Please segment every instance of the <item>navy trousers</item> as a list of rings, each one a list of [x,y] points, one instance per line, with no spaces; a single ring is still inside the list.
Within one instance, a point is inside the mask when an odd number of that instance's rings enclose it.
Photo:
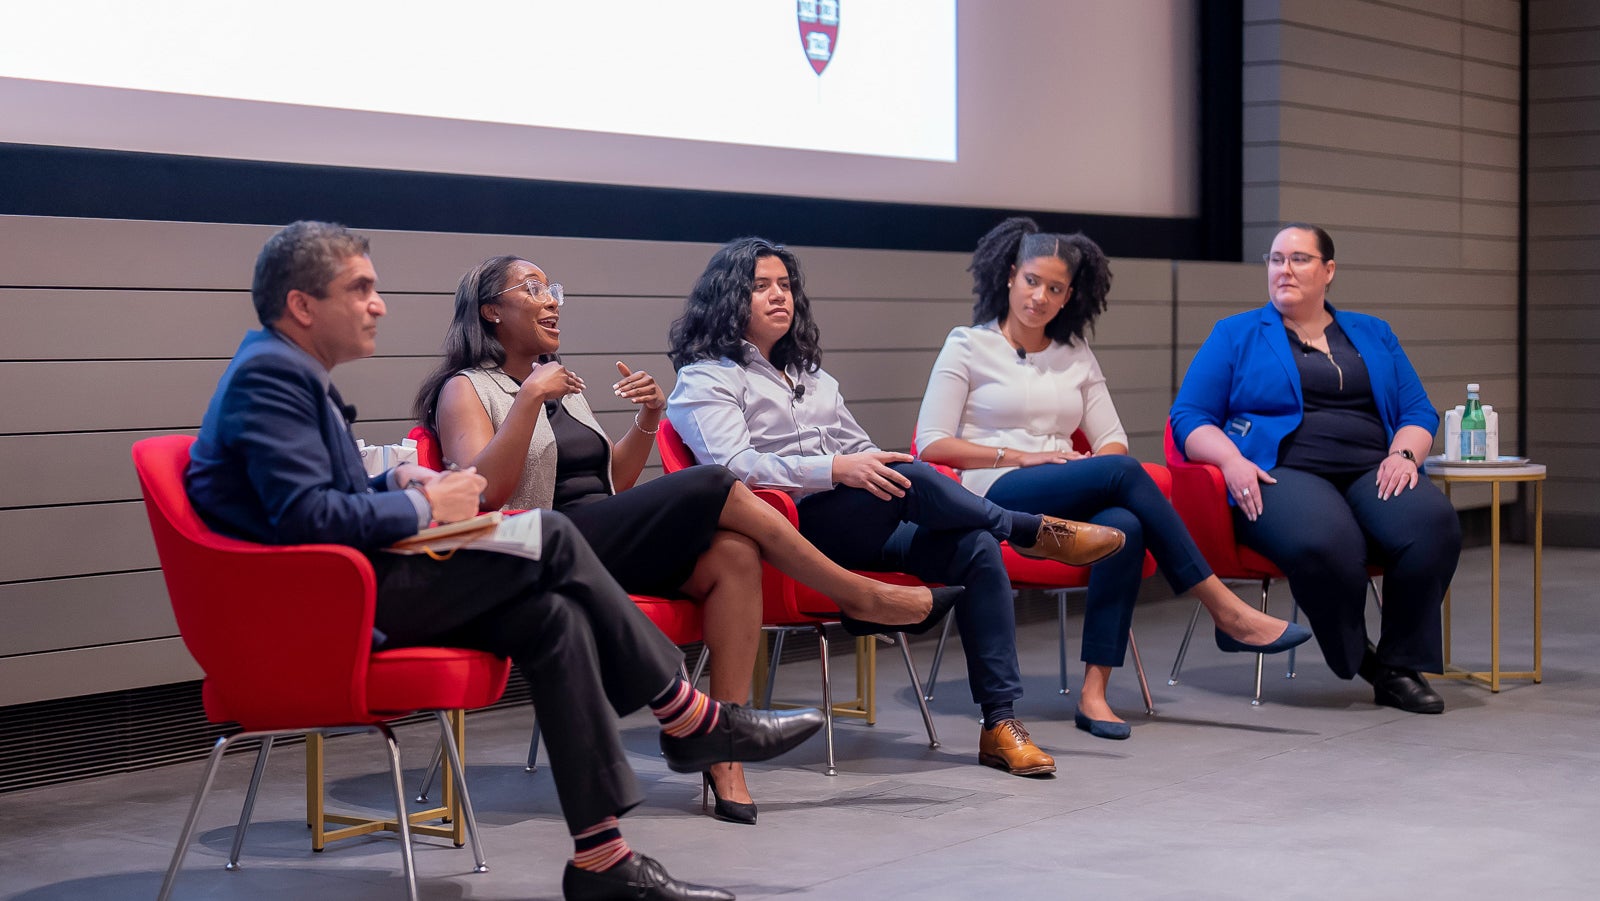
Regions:
[[[1113,454],[1060,463],[1021,468],[1000,477],[985,496],[1005,508],[1050,515],[1117,528],[1126,533],[1126,544],[1120,551],[1092,566],[1088,583],[1081,656],[1085,663],[1116,667],[1124,662],[1128,634],[1142,577],[1143,559],[1148,548],[1175,592],[1181,594],[1213,574],[1174,509],[1140,463],[1130,456]]]
[[[1382,664],[1435,673],[1442,670],[1441,604],[1458,562],[1461,542],[1459,519],[1447,498],[1424,475],[1415,486],[1385,501],[1378,498],[1375,469],[1355,475],[1328,477],[1279,466],[1270,473],[1278,482],[1259,485],[1264,512],[1252,523],[1235,509],[1233,521],[1242,541],[1284,570],[1297,603],[1304,609],[1331,671],[1342,678],[1352,678],[1359,668],[1367,638],[1365,619],[1367,565],[1384,566],[1384,597],[1377,657]]]
[[[1009,538],[1015,526],[1037,528],[1037,518],[1019,516],[975,495],[929,465],[920,462],[893,464],[892,468],[912,481],[905,497],[882,500],[863,489],[841,486],[799,500],[800,532],[824,554],[846,568],[870,571],[903,571],[931,582],[965,586],[966,591],[953,609],[967,659],[969,683],[974,701],[981,704],[1015,701],[1023,695],[1016,646],[1015,612],[1009,580],[1000,554],[999,541]]]

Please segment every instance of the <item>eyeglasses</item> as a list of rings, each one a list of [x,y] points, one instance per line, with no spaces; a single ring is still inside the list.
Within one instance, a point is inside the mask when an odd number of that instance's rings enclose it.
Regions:
[[[553,282],[547,285],[531,277],[492,295],[496,297],[520,288],[526,289],[532,298],[537,299],[542,295],[552,297],[558,307],[564,306],[564,290],[561,284]]]
[[[1288,264],[1296,268],[1303,268],[1315,260],[1319,261],[1325,259],[1320,256],[1299,252],[1292,253],[1287,256],[1281,253],[1274,252],[1262,254],[1262,260],[1270,267],[1280,268]]]

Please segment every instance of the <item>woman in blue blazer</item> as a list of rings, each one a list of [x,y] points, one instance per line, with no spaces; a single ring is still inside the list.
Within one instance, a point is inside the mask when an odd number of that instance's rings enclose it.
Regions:
[[[1418,470],[1431,445],[1439,418],[1389,324],[1375,317],[1337,310],[1325,299],[1336,270],[1333,241],[1322,228],[1295,222],[1279,232],[1266,256],[1270,304],[1219,321],[1189,367],[1170,415],[1175,441],[1189,460],[1217,465],[1223,472],[1240,540],[1284,570],[1297,602],[1306,612],[1330,668],[1343,679],[1359,675],[1373,684],[1375,702],[1416,713],[1442,713],[1443,701],[1420,673],[1442,671],[1440,607],[1458,561],[1461,529],[1451,504]],[[1375,647],[1367,639],[1364,616],[1366,567],[1370,561],[1386,568],[1380,639]]]

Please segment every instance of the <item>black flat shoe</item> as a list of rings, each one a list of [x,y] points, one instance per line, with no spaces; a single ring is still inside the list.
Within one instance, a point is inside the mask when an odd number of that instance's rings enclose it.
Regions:
[[[577,867],[569,860],[564,871],[562,883],[563,896],[566,901],[735,901],[735,894],[722,889],[682,882],[672,877],[658,861],[636,852],[630,858],[602,872],[591,872]]]
[[[1444,709],[1444,702],[1441,696],[1435,692],[1420,673],[1403,668],[1380,665],[1379,670],[1373,682],[1375,704],[1397,708],[1407,712],[1422,714],[1441,714]]]
[[[724,821],[748,825],[754,825],[757,821],[757,805],[753,802],[736,802],[721,798],[709,772],[703,772],[702,805],[702,812],[706,811],[708,804],[707,792],[715,802],[710,811],[712,818]]]
[[[758,762],[778,756],[794,748],[815,734],[824,724],[824,714],[814,707],[783,711],[756,710],[723,702],[717,724],[708,734],[676,738],[663,733],[660,738],[662,752],[670,769],[680,773],[701,772],[715,762]]]
[[[944,586],[930,589],[932,596],[932,608],[928,617],[916,623],[899,625],[890,625],[855,619],[841,612],[837,615],[841,624],[847,633],[857,637],[903,632],[910,634],[921,634],[930,630],[940,622],[964,593],[964,586]]]

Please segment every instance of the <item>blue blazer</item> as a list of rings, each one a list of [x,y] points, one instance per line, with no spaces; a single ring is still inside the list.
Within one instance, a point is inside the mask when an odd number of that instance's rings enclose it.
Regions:
[[[1281,442],[1302,423],[1304,402],[1302,387],[1281,314],[1270,302],[1260,309],[1227,317],[1218,322],[1188,368],[1170,414],[1175,443],[1182,451],[1190,434],[1203,424],[1220,427],[1251,462],[1268,472],[1276,465]],[[1390,326],[1381,319],[1363,314],[1337,311],[1329,304],[1325,305],[1361,356],[1368,370],[1378,412],[1390,441],[1400,428],[1411,424],[1435,433],[1440,419]]]
[[[204,521],[221,533],[269,544],[330,543],[365,549],[381,548],[418,531],[418,510],[404,491],[388,491],[386,473],[368,480],[352,435],[328,397],[328,374],[312,356],[270,330],[247,333],[219,383],[206,412],[185,478],[189,496]]]

